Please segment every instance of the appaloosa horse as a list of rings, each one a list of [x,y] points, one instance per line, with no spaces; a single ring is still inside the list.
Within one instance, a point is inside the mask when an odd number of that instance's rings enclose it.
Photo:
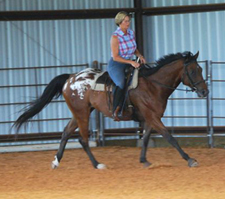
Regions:
[[[133,113],[131,116],[130,120],[134,119],[140,121],[143,125],[145,132],[143,139],[143,144],[140,157],[140,162],[147,166],[151,164],[146,158],[146,153],[149,140],[150,134],[152,128],[165,138],[170,144],[176,148],[182,157],[184,159],[188,162],[188,166],[192,167],[198,165],[197,161],[184,152],[181,148],[176,140],[167,130],[161,120],[167,105],[167,101],[169,97],[181,82],[189,87],[198,94],[199,97],[203,97],[207,96],[208,92],[207,86],[202,75],[202,69],[197,62],[198,53],[195,55],[189,52],[166,55],[158,61],[153,69],[143,66],[139,70],[138,84],[137,88],[129,91],[129,96],[130,102],[133,106]],[[53,169],[54,168],[58,167],[63,155],[66,144],[72,133],[78,128],[80,136],[79,142],[89,157],[94,167],[98,169],[105,168],[105,165],[98,162],[93,155],[89,147],[88,141],[89,121],[89,117],[92,110],[96,109],[108,117],[112,117],[112,113],[109,109],[107,95],[103,92],[93,90],[91,85],[96,81],[96,77],[99,76],[99,71],[94,69],[86,69],[76,74],[65,74],[57,76],[48,84],[40,98],[30,103],[30,105],[25,111],[17,120],[14,125],[18,129],[31,118],[40,112],[46,105],[50,103],[53,98],[58,98],[62,93],[73,116],[65,128],[62,137],[59,149],[52,164]]]

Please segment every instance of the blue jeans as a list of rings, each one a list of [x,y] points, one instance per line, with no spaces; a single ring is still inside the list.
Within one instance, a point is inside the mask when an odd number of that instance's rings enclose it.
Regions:
[[[126,64],[114,61],[112,57],[109,61],[108,65],[107,70],[109,74],[109,75],[113,81],[116,85],[117,86],[121,88],[119,89],[124,89],[125,83],[125,68],[130,64]]]

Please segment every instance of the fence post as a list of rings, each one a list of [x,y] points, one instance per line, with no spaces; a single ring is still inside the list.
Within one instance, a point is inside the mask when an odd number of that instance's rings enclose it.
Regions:
[[[39,95],[38,82],[38,71],[37,73],[38,68],[34,68],[35,79],[33,80],[35,80],[34,84],[36,85],[35,88],[35,94],[36,94],[35,98],[38,99]],[[40,115],[38,113],[36,117],[38,121],[37,120],[37,124],[38,132],[41,132],[41,127],[39,119],[40,119]]]
[[[99,130],[100,128],[99,136],[100,138],[100,142],[101,146],[105,146],[105,138],[104,134],[105,124],[104,115],[101,113],[99,113],[100,126]],[[102,65],[101,63],[99,66],[100,71],[101,70],[103,70]]]
[[[96,131],[96,135],[95,139],[97,143],[97,146],[101,145],[100,144],[100,124],[99,113],[96,109],[95,111],[95,119]],[[96,60],[92,62],[92,67],[93,69],[97,69],[98,67],[98,61]]]
[[[95,116],[96,132],[96,141],[98,146],[104,146],[104,118],[103,116],[99,111],[95,110]],[[92,68],[97,69],[99,69],[99,65],[98,61],[94,60],[92,64]]]
[[[213,133],[214,135],[213,128],[213,115],[212,98],[213,94],[212,77],[212,61],[207,60],[206,63],[207,73],[208,87],[209,91],[209,95],[207,97],[207,110],[209,133],[208,131],[209,141],[209,145],[212,149],[214,146],[214,142]]]

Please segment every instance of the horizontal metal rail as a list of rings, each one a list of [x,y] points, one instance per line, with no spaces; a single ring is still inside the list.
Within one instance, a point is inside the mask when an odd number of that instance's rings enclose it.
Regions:
[[[9,71],[16,70],[32,70],[37,69],[37,70],[41,69],[45,69],[60,68],[66,68],[79,67],[86,66],[84,67],[89,67],[89,64],[87,63],[85,64],[69,65],[52,66],[43,66],[27,67],[17,67],[13,68],[15,67],[7,68],[0,68],[0,71],[7,71],[11,70]]]
[[[27,122],[33,122],[31,123],[36,122],[51,121],[60,121],[69,120],[72,118],[70,117],[66,118],[54,118],[46,119],[48,118],[42,119],[36,119],[30,120]],[[16,121],[0,121],[0,124],[13,123]]]

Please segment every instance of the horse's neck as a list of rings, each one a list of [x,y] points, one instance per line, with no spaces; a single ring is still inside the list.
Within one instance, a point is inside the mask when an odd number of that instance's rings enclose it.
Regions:
[[[168,95],[168,97],[172,94],[174,90],[172,89],[166,88],[167,85],[167,87],[176,88],[180,84],[181,80],[183,67],[183,63],[182,60],[179,60],[175,62],[162,67],[156,74],[152,76],[152,80],[153,79],[159,83],[166,86],[160,86],[163,92],[163,93]]]

